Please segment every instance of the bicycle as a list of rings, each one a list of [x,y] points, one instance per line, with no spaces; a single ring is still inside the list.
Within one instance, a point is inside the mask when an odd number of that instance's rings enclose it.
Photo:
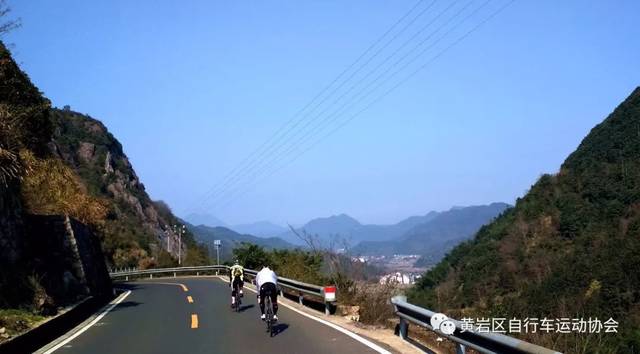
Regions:
[[[240,289],[238,284],[234,284],[234,297],[235,299],[233,308],[235,312],[239,312],[240,310],[241,300],[240,293]]]
[[[274,335],[274,327],[273,325],[275,321],[273,319],[273,308],[271,300],[271,295],[270,291],[266,292],[265,293],[265,321],[267,325],[267,331],[271,337],[275,336]]]

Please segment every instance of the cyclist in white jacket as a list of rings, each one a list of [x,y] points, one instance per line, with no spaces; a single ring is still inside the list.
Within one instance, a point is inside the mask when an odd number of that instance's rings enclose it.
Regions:
[[[264,299],[266,296],[270,296],[273,308],[274,315],[273,319],[277,321],[278,320],[277,315],[278,308],[277,299],[278,292],[277,291],[277,276],[275,272],[271,270],[268,266],[264,266],[256,275],[256,283],[259,290],[258,300],[259,302],[261,313],[261,319],[265,321],[265,310]]]

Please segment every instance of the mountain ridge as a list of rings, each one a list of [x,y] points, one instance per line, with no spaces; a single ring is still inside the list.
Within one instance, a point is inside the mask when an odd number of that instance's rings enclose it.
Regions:
[[[231,260],[232,250],[242,243],[251,243],[269,249],[288,249],[295,248],[295,246],[277,237],[260,237],[252,235],[239,233],[229,228],[220,226],[212,227],[205,225],[195,225],[187,224],[188,229],[194,234],[196,240],[207,245],[211,256],[215,257],[216,253],[214,244],[214,240],[221,240],[221,260]]]
[[[619,323],[619,333],[614,336],[600,336],[596,342],[590,336],[565,336],[560,342],[552,335],[536,336],[536,343],[562,351],[572,351],[576,348],[589,348],[589,352],[630,352],[640,344],[640,272],[640,197],[640,87],[638,87],[600,123],[593,128],[562,164],[556,175],[544,174],[522,198],[518,198],[515,206],[481,229],[474,238],[456,247],[418,282],[409,295],[410,301],[453,316],[482,317],[503,316],[521,318],[529,317],[610,318]]]
[[[471,237],[479,230],[481,226],[487,223],[511,206],[506,203],[495,202],[488,205],[481,205],[451,208],[447,211],[437,212],[428,220],[414,226],[395,239],[386,241],[362,242],[355,246],[352,251],[354,254],[369,255],[417,254],[426,257],[421,262],[432,263],[438,260],[454,245]]]

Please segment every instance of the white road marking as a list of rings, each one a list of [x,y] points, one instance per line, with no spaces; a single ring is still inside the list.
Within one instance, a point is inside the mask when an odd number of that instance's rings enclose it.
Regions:
[[[340,326],[330,322],[306,313],[295,308],[285,303],[277,303],[299,314],[328,326],[350,337],[372,349],[376,351],[381,354],[391,354],[391,352],[368,340],[351,331]],[[257,294],[257,291],[249,287],[245,287],[249,290]],[[220,280],[225,281],[223,278],[219,278]]]
[[[128,290],[119,297],[116,301],[111,303],[108,307],[93,320],[75,333],[53,347],[43,353],[44,354],[50,354],[64,346],[94,325],[98,322],[109,312],[115,307],[123,301],[132,291]]]

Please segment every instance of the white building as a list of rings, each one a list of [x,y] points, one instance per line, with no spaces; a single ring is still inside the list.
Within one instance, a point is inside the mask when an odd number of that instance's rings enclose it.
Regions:
[[[394,283],[398,284],[409,285],[414,283],[413,278],[410,274],[405,274],[398,272],[394,272],[396,273],[392,273],[382,276],[380,279],[380,284],[385,284]]]

